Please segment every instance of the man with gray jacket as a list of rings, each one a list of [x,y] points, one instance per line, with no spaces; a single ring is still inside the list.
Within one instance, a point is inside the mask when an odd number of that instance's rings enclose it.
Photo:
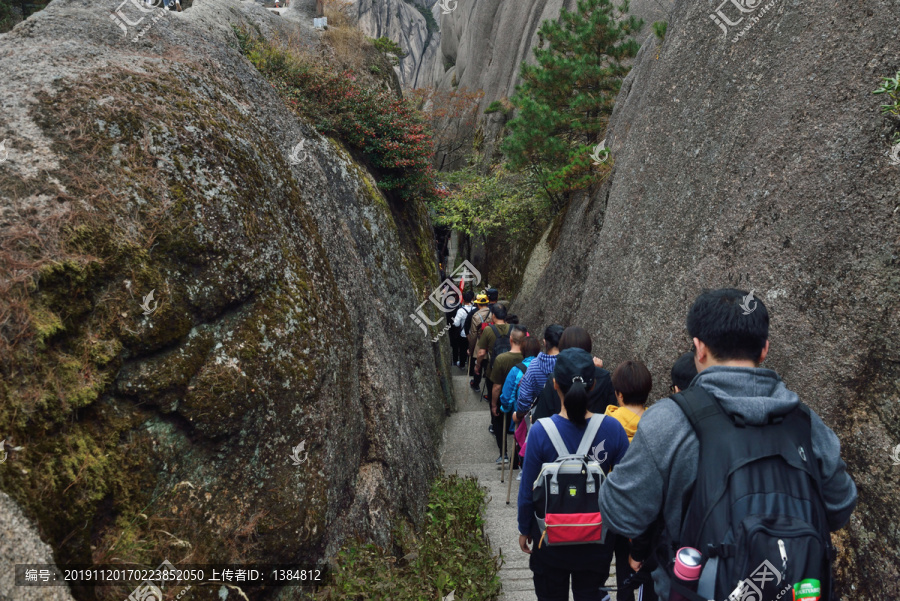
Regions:
[[[727,413],[737,416],[749,425],[764,425],[773,417],[784,416],[798,406],[799,397],[786,387],[776,372],[760,367],[769,350],[768,334],[769,316],[763,303],[746,292],[733,289],[720,289],[702,293],[694,302],[687,317],[687,328],[695,347],[695,362],[699,372],[690,385],[701,387],[716,399]],[[643,535],[660,517],[665,540],[678,540],[681,535],[685,501],[689,499],[696,481],[700,451],[698,439],[686,415],[672,399],[666,398],[657,402],[645,412],[629,449],[622,462],[612,472],[600,491],[600,505],[604,526],[631,539]],[[840,444],[836,434],[810,409],[812,452],[818,463],[828,528],[833,531],[845,526],[857,502],[857,490],[840,455]],[[656,591],[661,599],[669,599],[669,579],[663,567],[657,567],[653,573]]]

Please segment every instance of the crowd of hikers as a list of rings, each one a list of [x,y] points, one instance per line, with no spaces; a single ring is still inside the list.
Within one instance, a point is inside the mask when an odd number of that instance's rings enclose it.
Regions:
[[[839,438],[783,382],[775,371],[761,367],[769,351],[769,313],[760,299],[748,313],[745,290],[721,289],[701,293],[690,308],[685,322],[693,348],[673,361],[669,396],[648,406],[653,385],[650,369],[639,359],[624,360],[610,372],[604,369],[587,330],[576,326],[549,325],[539,337],[513,316],[495,288],[478,294],[467,290],[457,311],[449,316],[454,365],[469,372],[471,386],[490,406],[490,431],[497,439],[499,468],[519,469],[518,522],[521,550],[527,555],[539,601],[567,601],[570,587],[575,601],[604,601],[612,590],[605,587],[615,557],[617,599],[700,601],[825,601],[833,599],[831,569],[835,554],[830,533],[846,525],[857,502],[857,490],[840,456]]]

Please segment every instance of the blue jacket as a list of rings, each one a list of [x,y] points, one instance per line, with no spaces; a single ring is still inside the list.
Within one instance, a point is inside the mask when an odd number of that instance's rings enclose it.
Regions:
[[[517,402],[519,391],[519,384],[525,374],[516,365],[512,368],[507,376],[502,388],[500,398],[501,410],[508,413],[515,407],[517,407]],[[522,362],[527,368],[531,364],[535,357],[526,357]]]

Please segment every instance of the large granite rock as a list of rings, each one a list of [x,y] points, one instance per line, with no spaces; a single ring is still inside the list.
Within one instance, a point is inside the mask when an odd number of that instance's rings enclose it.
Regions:
[[[436,54],[440,38],[437,28],[437,20],[432,21],[435,25],[429,26],[423,11],[439,14],[441,9],[435,4],[438,0],[419,0],[415,2],[400,0],[352,0],[352,13],[356,16],[358,25],[365,34],[372,38],[387,37],[400,45],[407,54],[401,59],[396,70],[404,88],[416,88],[428,65]]]
[[[36,520],[61,562],[184,561],[314,562],[332,556],[341,544],[354,538],[387,544],[394,526],[421,520],[429,481],[439,469],[436,452],[449,393],[444,377],[450,362],[408,317],[438,282],[429,221],[423,205],[385,199],[371,176],[338,141],[322,137],[293,114],[238,50],[232,24],[315,47],[315,34],[250,2],[207,0],[182,13],[147,12],[130,3],[59,0],[0,38],[0,133],[10,154],[0,167],[0,269],[3,273],[0,438],[22,448],[0,466],[0,486]],[[124,10],[127,37],[109,14]]]
[[[24,515],[14,500],[4,493],[0,492],[0,563],[4,568],[0,573],[0,599],[7,601],[69,601],[73,599],[67,586],[16,586],[14,565],[18,564],[33,565],[54,563],[52,549],[42,541],[34,526]]]
[[[653,370],[655,397],[665,395],[671,363],[691,346],[683,323],[690,303],[703,288],[733,286],[754,290],[771,311],[771,351],[766,362],[840,435],[843,455],[860,490],[860,503],[848,528],[838,533],[840,590],[844,599],[872,600],[896,597],[900,578],[898,468],[890,459],[891,449],[900,442],[900,261],[899,168],[886,155],[899,124],[880,115],[881,97],[871,94],[882,78],[898,70],[900,14],[889,0],[868,0],[856,5],[768,2],[726,34],[709,18],[716,6],[680,0],[674,9],[665,42],[647,40],[619,96],[608,137],[615,163],[613,174],[598,194],[573,201],[560,227],[547,237],[553,255],[536,257],[539,264],[513,308],[531,328],[555,322],[585,326],[595,338],[595,348],[609,366],[637,356]]]
[[[435,14],[440,18],[440,47],[433,57],[426,57],[415,87],[436,87],[443,90],[462,88],[485,91],[479,107],[482,111],[495,101],[507,99],[515,93],[520,67],[523,62],[534,63],[533,50],[539,41],[537,33],[543,20],[557,19],[562,6],[573,12],[577,7],[577,0],[524,0],[513,2],[502,0],[459,0],[458,5],[447,14],[436,10]],[[483,152],[487,162],[501,160],[496,154],[507,118],[502,112],[484,116],[479,119],[484,141]],[[640,35],[641,40],[648,34],[652,22],[666,19],[673,0],[635,0],[630,3],[630,13],[644,20],[645,26]],[[461,154],[450,158],[459,159]]]
[[[419,87],[433,85],[449,88],[455,80],[460,87],[485,90],[484,107],[495,100],[513,95],[521,62],[533,62],[532,50],[538,41],[537,32],[542,21],[557,18],[562,7],[572,11],[576,10],[576,0],[524,0],[520,2],[505,2],[501,0],[459,0],[457,7],[445,15],[439,10],[441,35],[440,52],[430,64],[430,79],[419,80]],[[638,0],[630,3],[630,13],[642,18],[648,23],[664,18],[672,0]]]

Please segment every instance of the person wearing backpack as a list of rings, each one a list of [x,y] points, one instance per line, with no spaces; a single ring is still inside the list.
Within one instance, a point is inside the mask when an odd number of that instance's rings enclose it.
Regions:
[[[509,329],[508,341],[510,349],[497,355],[491,368],[491,425],[496,438],[500,455],[497,462],[502,469],[504,461],[508,461],[508,450],[504,448],[504,440],[507,436],[511,422],[508,412],[503,412],[500,405],[502,389],[508,376],[513,369],[525,359],[521,350],[523,344],[527,337],[527,329],[520,325],[511,325]],[[495,340],[495,347],[503,342],[502,337]],[[493,328],[499,327],[494,323]]]
[[[591,472],[591,464],[597,465],[605,476],[623,459],[629,446],[624,429],[616,420],[593,414],[587,410],[588,391],[594,386],[594,364],[592,356],[582,349],[570,348],[557,354],[553,374],[554,388],[561,399],[561,413],[535,422],[529,434],[518,501],[519,544],[522,551],[530,555],[529,566],[533,573],[535,592],[539,601],[556,601],[568,599],[569,583],[575,601],[602,601],[606,594],[600,590],[608,578],[613,548],[611,541],[599,542],[598,531],[587,528],[602,523],[597,529],[605,530],[608,517],[604,514],[584,524],[585,512],[598,509],[596,495],[606,485],[589,480],[593,490],[559,476],[558,490],[547,490],[548,478],[541,477],[561,458],[571,454],[577,456],[575,476]],[[548,509],[552,506],[555,519],[551,525]],[[567,528],[550,529],[556,524],[568,524]]]
[[[463,304],[457,308],[452,325],[451,336],[452,349],[453,353],[452,358],[453,364],[462,369],[464,368],[464,362],[468,363],[468,343],[467,332],[465,325],[469,320],[470,316],[476,309],[472,303],[475,297],[474,292],[470,290],[463,291]]]
[[[489,320],[490,313],[488,297],[484,294],[478,294],[475,299],[476,310],[471,313],[467,318],[464,325],[464,330],[466,331],[469,348],[469,366],[470,386],[474,391],[480,391],[481,375],[475,372],[476,358],[475,348],[482,331],[481,325]]]
[[[510,350],[509,336],[512,326],[505,321],[507,315],[505,307],[496,304],[489,307],[491,318],[478,340],[476,347],[476,363],[475,372],[478,377],[483,376],[485,380],[485,388],[486,392],[484,399],[493,404],[493,390],[494,384],[491,378],[491,371],[495,360],[497,356]],[[497,430],[494,426],[494,418],[492,410],[491,424],[489,428],[490,432],[497,436]]]
[[[511,368],[505,378],[500,395],[500,410],[513,418],[517,405],[519,388],[522,379],[532,361],[540,353],[540,344],[534,336],[526,336],[519,347],[523,360]],[[510,427],[514,434],[514,438],[519,449],[519,453],[514,455],[513,469],[517,469],[516,462],[521,463],[525,449],[525,439],[527,435],[527,427],[526,420],[521,420],[516,424],[513,419],[509,419]],[[502,357],[501,355],[495,364],[495,370],[498,370]],[[521,470],[516,479],[521,481]],[[511,335],[512,342],[515,335]],[[516,346],[512,345],[514,351]]]
[[[528,372],[523,377],[519,389],[515,420],[517,424],[530,410],[533,403],[553,372],[559,351],[558,345],[564,330],[562,325],[552,324],[545,329],[542,343],[544,350],[539,353]]]
[[[637,590],[639,594],[638,601],[658,601],[653,587],[652,571],[656,569],[657,563],[653,553],[653,544],[657,536],[657,529],[655,525],[642,535],[631,539],[628,563],[634,574],[629,580],[629,588]],[[694,361],[695,357],[694,352],[688,352],[681,355],[675,362],[670,372],[671,382],[669,389],[672,394],[680,392],[688,388],[698,372]],[[621,563],[617,554],[617,566]]]
[[[609,406],[617,406],[609,371],[602,368],[602,361],[595,358],[595,387],[589,392],[588,409],[593,413],[604,413]],[[548,380],[541,391],[533,406],[532,415],[533,421],[559,413],[561,407],[559,397],[552,385],[552,381]],[[564,330],[559,340],[559,351],[569,348],[581,348],[590,354],[592,351],[592,343],[590,335],[585,329],[577,326],[570,326]]]
[[[656,592],[664,600],[673,592],[690,601],[713,599],[784,599],[789,587],[824,601],[833,601],[831,567],[834,556],[830,533],[846,525],[857,502],[857,490],[840,455],[840,443],[834,432],[785,385],[775,371],[759,367],[769,353],[769,315],[762,301],[743,291],[728,288],[704,292],[694,302],[687,315],[687,329],[693,340],[698,374],[687,389],[655,403],[643,414],[629,453],[600,489],[600,510],[609,529],[632,539],[644,533],[661,516],[661,544],[656,547],[659,565],[653,573]],[[698,554],[683,548],[699,551],[701,571],[693,589],[672,578],[675,559],[695,559]]]

